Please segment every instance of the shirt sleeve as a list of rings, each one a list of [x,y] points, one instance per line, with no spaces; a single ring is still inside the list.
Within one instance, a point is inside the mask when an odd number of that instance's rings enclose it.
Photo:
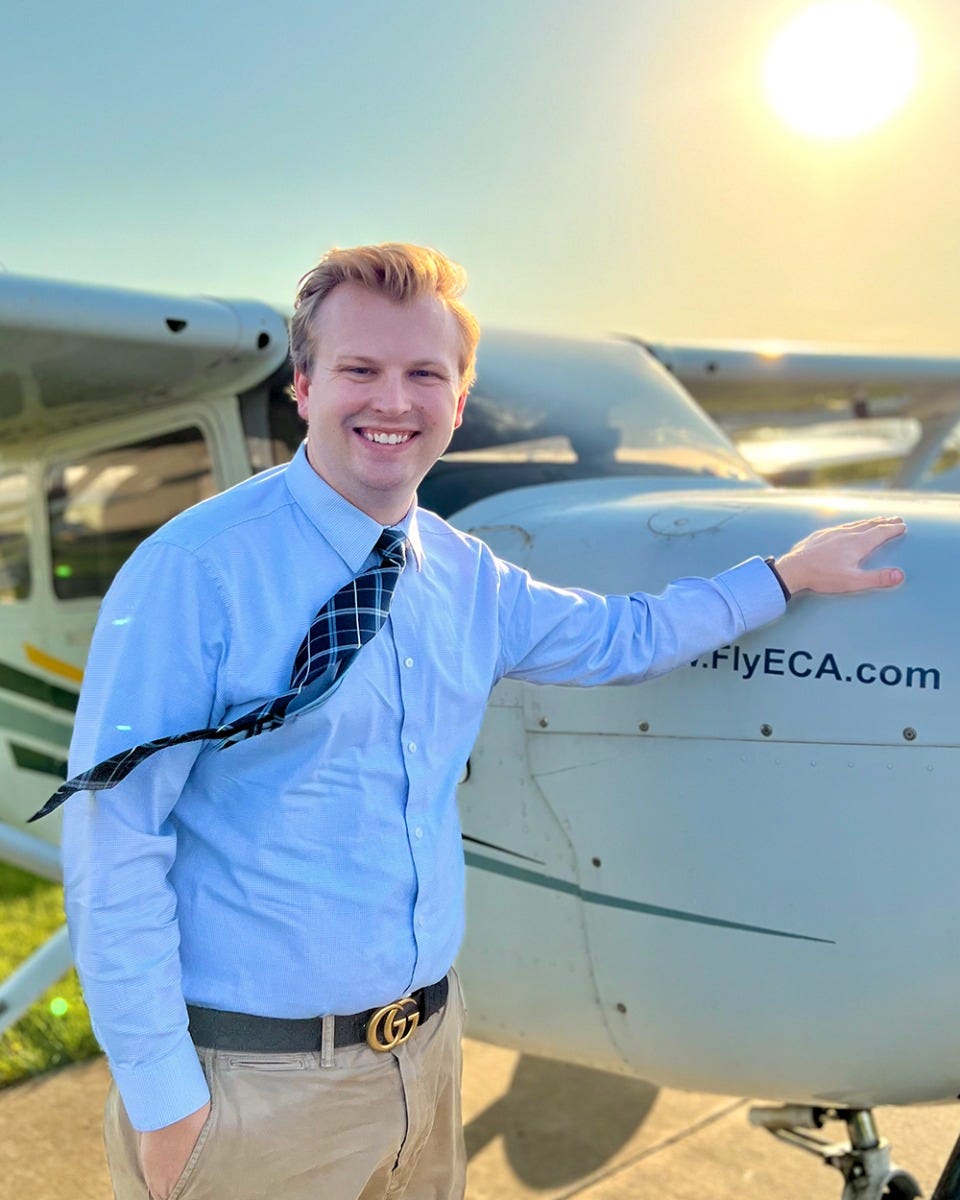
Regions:
[[[588,685],[636,683],[662,674],[781,616],[786,605],[776,578],[762,559],[753,558],[711,579],[690,577],[675,581],[657,596],[639,592],[628,595],[602,596],[585,590],[552,588],[536,581],[524,570],[501,563],[500,588],[501,651],[500,674],[534,683]]]
[[[72,948],[96,1035],[105,1052],[131,1122],[137,1130],[157,1129],[197,1110],[210,1096],[190,1035],[181,984],[176,898],[167,876],[177,851],[176,824],[171,814],[196,757],[209,742],[166,748],[140,764],[113,789],[75,793],[64,806],[63,849],[65,901]],[[103,602],[86,666],[68,767],[72,776],[117,752],[153,738],[208,726],[218,721],[219,681],[228,642],[227,612],[218,588],[191,552],[153,540],[140,546],[118,575]]]

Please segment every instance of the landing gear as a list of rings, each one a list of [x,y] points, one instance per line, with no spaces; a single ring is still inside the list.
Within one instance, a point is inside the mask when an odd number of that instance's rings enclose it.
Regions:
[[[751,1123],[766,1129],[779,1139],[820,1157],[824,1163],[839,1170],[844,1178],[843,1200],[918,1200],[922,1193],[914,1177],[891,1163],[889,1142],[879,1136],[871,1110],[787,1105],[778,1107],[753,1107],[749,1115]],[[828,1119],[846,1122],[849,1142],[833,1143],[811,1131],[820,1129]],[[939,1187],[933,1200],[960,1200],[960,1190],[940,1191]]]

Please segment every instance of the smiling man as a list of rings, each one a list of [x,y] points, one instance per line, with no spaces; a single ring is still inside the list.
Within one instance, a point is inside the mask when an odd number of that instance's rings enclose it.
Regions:
[[[453,307],[435,291],[415,292],[405,299],[399,278],[396,295],[374,290],[372,284],[348,279],[332,287],[329,273],[317,271],[308,276],[301,289],[292,335],[295,393],[300,416],[308,423],[307,453],[314,470],[344,498],[386,526],[405,517],[420,481],[447,447],[454,429],[460,425],[479,332],[476,322],[458,303]],[[459,282],[451,267],[438,267],[437,285],[449,289]]]
[[[841,592],[899,584],[898,569],[862,570],[862,558],[904,528],[892,517],[813,534],[771,566],[756,557],[712,579],[683,579],[660,595],[607,596],[545,586],[416,504],[416,489],[459,425],[473,374],[479,326],[460,301],[464,272],[434,250],[391,244],[332,251],[302,281],[291,331],[295,397],[308,436],[292,460],[180,515],[138,547],[104,600],[90,655],[71,750],[71,773],[84,772],[64,810],[64,868],[71,937],[93,1022],[115,1076],[104,1125],[117,1200],[386,1200],[453,1200],[464,1195],[465,1164],[459,1091],[463,1003],[452,965],[463,934],[463,863],[454,791],[494,685],[504,676],[540,683],[595,685],[648,679],[781,615],[791,591]],[[92,766],[120,752],[140,765],[126,775]]]

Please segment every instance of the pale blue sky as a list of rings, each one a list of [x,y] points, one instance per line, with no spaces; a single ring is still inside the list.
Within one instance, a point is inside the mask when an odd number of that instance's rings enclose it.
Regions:
[[[9,271],[172,291],[261,297],[287,308],[298,277],[328,245],[398,239],[433,243],[466,264],[472,278],[468,298],[485,322],[568,332],[628,331],[656,338],[821,338],[895,348],[960,352],[960,157],[955,148],[960,96],[960,7],[955,0],[900,0],[897,7],[916,24],[924,66],[912,103],[881,132],[848,144],[808,142],[778,125],[761,92],[760,65],[770,37],[803,0],[513,0],[475,4],[358,0],[354,4],[193,0],[188,4],[0,0],[0,261]]]

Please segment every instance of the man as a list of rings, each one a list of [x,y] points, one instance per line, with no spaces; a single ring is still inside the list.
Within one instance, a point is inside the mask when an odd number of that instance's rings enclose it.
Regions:
[[[462,862],[454,789],[495,681],[506,675],[536,682],[593,684],[648,678],[781,615],[788,593],[851,591],[900,583],[899,569],[861,570],[861,559],[904,527],[895,517],[819,532],[770,565],[755,558],[712,580],[684,580],[660,596],[607,597],[546,587],[416,505],[416,489],[459,425],[472,376],[479,327],[459,301],[464,273],[434,252],[409,245],[331,251],[302,282],[291,332],[296,402],[308,436],[289,466],[263,474],[175,518],[134,552],[104,601],[90,655],[71,754],[72,773],[138,743],[195,728],[227,737],[232,722],[255,710],[259,723],[308,656],[318,608],[381,564],[383,527],[398,528],[389,617],[321,699],[220,751],[211,739],[168,745],[109,790],[77,793],[65,809],[64,854],[67,907],[75,953],[94,1024],[115,1075],[104,1130],[118,1200],[241,1200],[255,1197],[440,1200],[463,1196],[464,1160],[459,1101],[462,1003],[452,965],[462,935]]]

